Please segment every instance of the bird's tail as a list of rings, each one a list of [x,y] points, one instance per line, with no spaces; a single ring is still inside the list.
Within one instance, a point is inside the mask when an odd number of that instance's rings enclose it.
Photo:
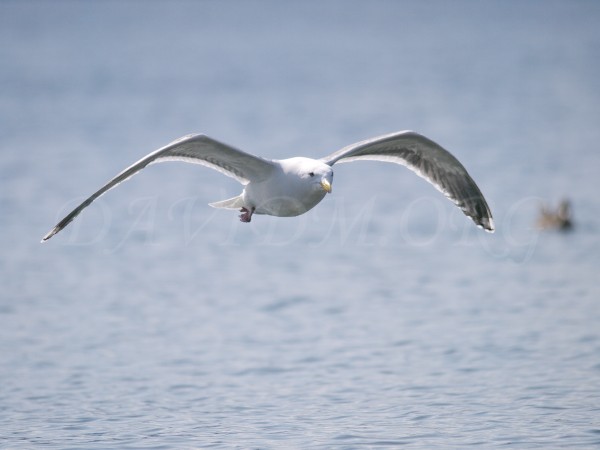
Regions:
[[[228,199],[216,202],[210,203],[209,202],[209,206],[216,208],[234,209],[238,209],[244,207],[243,193],[241,195]]]

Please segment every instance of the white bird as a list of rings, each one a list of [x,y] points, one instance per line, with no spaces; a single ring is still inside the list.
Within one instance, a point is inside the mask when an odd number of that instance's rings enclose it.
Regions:
[[[431,140],[413,131],[401,131],[354,143],[321,159],[298,157],[280,160],[270,160],[246,153],[202,134],[187,135],[149,154],[124,170],[79,205],[42,238],[42,242],[46,241],[64,228],[84,209],[100,196],[152,163],[176,160],[204,165],[236,179],[245,187],[239,196],[209,204],[217,208],[239,209],[241,222],[250,222],[253,214],[263,214],[282,217],[298,216],[314,208],[332,189],[334,164],[362,160],[372,160],[396,163],[405,166],[430,183],[452,201],[479,226],[490,232],[495,231],[491,212],[481,192],[462,164],[449,152]]]

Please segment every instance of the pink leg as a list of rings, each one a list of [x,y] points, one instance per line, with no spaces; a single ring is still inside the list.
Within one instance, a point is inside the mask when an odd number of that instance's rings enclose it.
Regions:
[[[252,207],[249,211],[246,207],[242,207],[240,211],[242,213],[239,217],[241,222],[249,223],[255,210],[255,207]]]

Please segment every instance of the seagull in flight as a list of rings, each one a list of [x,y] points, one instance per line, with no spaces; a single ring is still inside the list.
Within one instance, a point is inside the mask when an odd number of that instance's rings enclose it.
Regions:
[[[405,166],[430,183],[447,197],[480,227],[490,232],[495,231],[491,212],[481,191],[463,166],[453,155],[436,143],[424,136],[412,131],[400,131],[354,143],[320,159],[300,157],[278,160],[265,159],[242,151],[202,134],[186,135],[149,154],[125,169],[85,200],[64,218],[41,239],[43,243],[59,232],[96,199],[150,164],[167,161],[182,161],[207,166],[239,181],[244,187],[242,193],[236,197],[209,204],[214,208],[239,209],[241,222],[250,222],[255,213],[283,217],[298,216],[308,211],[318,204],[332,189],[334,165],[359,160],[371,160],[395,163]]]

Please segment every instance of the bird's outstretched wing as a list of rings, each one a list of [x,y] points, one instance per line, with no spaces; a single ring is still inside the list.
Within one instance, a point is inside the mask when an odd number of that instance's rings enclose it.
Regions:
[[[200,164],[214,169],[226,175],[234,178],[244,185],[252,181],[259,181],[267,177],[275,165],[268,160],[246,153],[201,134],[185,136],[149,154],[124,170],[112,179],[96,192],[84,201],[63,219],[43,237],[42,242],[49,239],[69,224],[81,211],[106,192],[137,173],[148,165],[154,163],[174,160]]]
[[[373,138],[350,145],[320,160],[331,166],[336,163],[341,163],[359,160],[372,160],[397,163],[405,166],[429,182],[452,201],[469,217],[479,226],[490,232],[494,232],[494,225],[491,212],[480,190],[461,163],[449,152],[431,140],[415,132],[409,131],[402,131]]]

